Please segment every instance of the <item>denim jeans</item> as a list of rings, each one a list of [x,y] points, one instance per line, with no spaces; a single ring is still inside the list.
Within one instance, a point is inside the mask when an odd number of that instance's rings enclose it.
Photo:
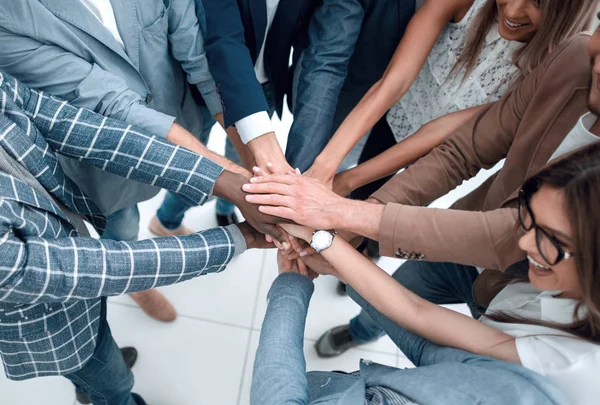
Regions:
[[[350,375],[334,372],[305,372],[306,364],[303,347],[306,317],[310,299],[314,290],[312,282],[305,277],[295,273],[284,273],[275,280],[268,294],[267,310],[262,326],[259,346],[256,353],[250,400],[251,405],[308,404],[331,405],[356,405],[365,403],[365,387],[382,386],[404,395],[419,404],[438,405],[459,405],[475,403],[485,405],[502,405],[513,403],[532,405],[555,405],[568,403],[562,393],[549,381],[540,375],[519,365],[501,361],[453,348],[439,346],[399,326],[381,314],[349,287],[349,294],[388,334],[401,351],[416,365],[417,369],[399,369],[362,362],[360,373]]]
[[[162,226],[168,229],[176,229],[181,225],[186,211],[194,206],[173,192],[168,192],[163,203],[157,212],[157,216]],[[203,144],[207,143],[212,128],[215,122],[207,108],[203,106],[199,109],[203,117],[203,129],[199,139]],[[217,215],[229,215],[233,214],[235,206],[231,202],[217,197],[216,210]],[[240,165],[241,161],[231,141],[227,137],[225,148],[225,157],[236,164]],[[268,83],[261,85],[270,109],[269,113],[272,117],[274,110],[274,104],[272,88]]]
[[[133,241],[137,240],[139,229],[140,214],[137,205],[133,205],[122,209],[108,216],[107,219],[106,227],[102,236],[103,239],[108,239],[120,241]]]
[[[472,294],[472,285],[479,274],[475,267],[449,263],[437,263],[417,261],[407,261],[399,267],[393,275],[394,279],[412,292],[429,301],[438,304],[448,304],[467,303],[474,317],[478,318],[485,310],[474,301]],[[362,310],[360,314],[350,321],[350,334],[353,340],[358,343],[365,343],[376,339],[384,335],[383,329],[379,323],[372,319],[366,311]]]
[[[138,395],[131,392],[134,384],[134,378],[112,336],[106,317],[106,299],[103,297],[96,347],[93,355],[81,370],[64,376],[74,383],[78,391],[86,393],[94,405],[146,405],[145,401]]]

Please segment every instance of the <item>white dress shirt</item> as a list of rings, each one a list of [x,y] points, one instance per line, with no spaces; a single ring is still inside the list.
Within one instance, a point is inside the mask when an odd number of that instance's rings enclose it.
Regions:
[[[552,328],[532,325],[494,322],[482,317],[482,322],[509,335],[514,336],[520,361],[523,366],[547,377],[563,390],[573,405],[589,405],[596,404],[600,395],[600,385],[597,380],[598,370],[600,370],[600,345],[588,342]],[[572,322],[576,304],[575,300],[555,297],[559,292],[537,290],[529,283],[517,283],[508,285],[493,299],[486,313],[502,311],[537,320],[565,324]],[[586,310],[583,306],[579,311],[580,316]]]
[[[109,0],[80,0],[88,9],[106,28],[120,45],[125,49],[124,43],[119,33],[115,17],[113,8]]]
[[[261,111],[243,118],[236,122],[235,125],[242,141],[246,144],[256,138],[263,135],[274,131],[269,114],[265,111]],[[262,45],[254,68],[257,80],[262,84],[266,83],[268,80],[266,73],[264,59],[265,43],[275,15],[280,0],[266,0],[267,21],[267,25]]]

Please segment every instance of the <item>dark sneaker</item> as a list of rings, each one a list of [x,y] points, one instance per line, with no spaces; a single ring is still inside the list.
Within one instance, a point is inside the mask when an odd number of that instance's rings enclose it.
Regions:
[[[233,214],[226,215],[222,215],[218,214],[216,215],[218,226],[226,226],[234,224],[239,224],[239,221],[240,222],[235,213],[231,213]]]
[[[336,289],[337,294],[341,296],[347,296],[347,285],[344,283],[340,281],[339,280]]]
[[[121,353],[126,364],[130,370],[135,364],[137,360],[138,354],[136,349],[132,347],[125,347],[120,349]],[[87,395],[83,392],[76,390],[76,399],[79,404],[91,404],[91,402]]]
[[[359,346],[359,344],[353,341],[349,331],[349,325],[343,325],[331,329],[324,333],[315,344],[315,348],[319,357],[328,358],[338,356],[342,354],[349,349]]]

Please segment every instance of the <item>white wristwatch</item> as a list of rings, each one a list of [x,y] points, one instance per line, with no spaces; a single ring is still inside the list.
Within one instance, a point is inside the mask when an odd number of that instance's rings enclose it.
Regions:
[[[318,230],[314,231],[310,245],[317,253],[319,253],[330,247],[332,245],[334,237],[337,233],[335,230]]]

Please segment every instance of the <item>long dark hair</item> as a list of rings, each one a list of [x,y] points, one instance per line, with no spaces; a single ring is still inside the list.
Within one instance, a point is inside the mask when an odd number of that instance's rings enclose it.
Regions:
[[[530,73],[563,41],[581,32],[590,29],[597,8],[598,0],[541,0],[540,5],[542,17],[538,31],[532,39],[514,52],[513,57],[513,62],[520,70],[519,80]],[[498,10],[496,0],[488,0],[482,7],[469,28],[462,51],[454,67],[453,72],[463,71],[466,78],[475,66],[480,53],[483,48],[487,34],[497,21],[498,17]]]
[[[563,190],[567,214],[573,230],[573,240],[578,280],[581,286],[581,299],[575,309],[573,316],[574,321],[569,324],[561,324],[530,319],[503,312],[487,314],[487,318],[497,322],[529,324],[550,327],[595,343],[600,343],[600,141],[588,146],[546,168],[525,183],[523,189],[534,192],[545,186]],[[578,310],[585,304],[586,311],[581,315]]]

